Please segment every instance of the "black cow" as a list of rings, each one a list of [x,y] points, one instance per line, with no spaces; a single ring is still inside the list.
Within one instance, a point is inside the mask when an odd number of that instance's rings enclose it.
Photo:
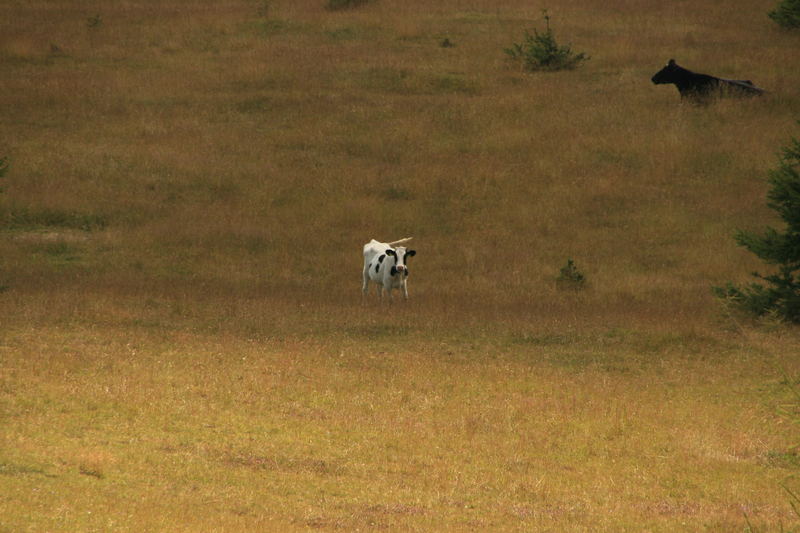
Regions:
[[[691,99],[695,101],[702,101],[721,96],[754,96],[764,94],[764,90],[755,86],[750,80],[731,80],[693,72],[678,65],[674,59],[670,59],[667,65],[652,77],[651,81],[655,84],[675,84],[682,98]]]

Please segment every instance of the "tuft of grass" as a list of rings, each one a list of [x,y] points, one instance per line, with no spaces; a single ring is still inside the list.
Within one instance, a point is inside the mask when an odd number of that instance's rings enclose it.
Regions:
[[[304,24],[295,21],[280,19],[266,18],[258,20],[249,21],[244,25],[245,31],[259,37],[272,37],[300,32],[307,29]]]
[[[100,14],[96,14],[91,16],[86,19],[86,24],[89,29],[96,28],[102,25],[102,18]]]
[[[382,191],[381,195],[385,200],[392,201],[408,201],[413,199],[413,193],[400,185],[395,184],[391,184]]]
[[[104,479],[105,477],[102,471],[94,467],[89,465],[81,464],[79,468],[79,471],[81,475],[93,477],[99,479]]]
[[[571,289],[575,290],[584,288],[586,285],[586,278],[584,274],[580,272],[572,259],[568,259],[566,265],[560,269],[559,274],[556,279],[556,284],[559,289]]]
[[[793,511],[796,517],[800,520],[800,496],[794,491],[785,485],[782,486],[788,495],[790,504]]]

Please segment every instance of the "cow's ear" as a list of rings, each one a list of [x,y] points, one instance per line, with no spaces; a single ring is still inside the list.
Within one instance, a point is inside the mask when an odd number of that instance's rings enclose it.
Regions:
[[[674,59],[670,59],[668,62],[668,66],[672,67],[673,66],[676,64]]]
[[[406,255],[407,256],[414,256],[416,253],[416,251],[412,249],[413,250],[407,250]]]
[[[396,257],[396,254],[395,250],[389,249],[384,253],[389,256]]]

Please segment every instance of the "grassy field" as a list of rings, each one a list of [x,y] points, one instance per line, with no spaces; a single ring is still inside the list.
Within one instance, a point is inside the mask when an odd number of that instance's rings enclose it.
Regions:
[[[785,488],[800,492],[797,416],[800,332],[772,318],[754,321],[733,314],[711,296],[711,285],[746,282],[761,265],[733,242],[734,231],[780,223],[766,206],[766,174],[789,137],[800,135],[800,58],[797,35],[782,31],[766,17],[770,2],[639,2],[627,0],[556,2],[375,0],[350,11],[327,11],[324,1],[33,1],[0,3],[0,154],[11,162],[0,191],[0,531],[182,531],[401,530],[438,531],[790,531],[800,526]],[[361,246],[370,239],[391,240],[413,235],[409,302],[388,306],[361,299]],[[682,104],[674,87],[652,85],[648,79],[672,57],[690,69],[753,82],[770,91],[764,98],[699,106]],[[542,23],[546,7],[557,39],[592,57],[573,72],[526,74],[502,50]],[[570,257],[589,280],[583,290],[560,290],[554,280]]]

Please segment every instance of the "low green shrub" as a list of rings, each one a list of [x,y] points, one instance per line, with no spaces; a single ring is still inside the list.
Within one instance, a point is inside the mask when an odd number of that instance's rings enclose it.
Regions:
[[[554,71],[572,69],[590,58],[584,53],[574,53],[569,45],[562,46],[558,44],[549,23],[550,18],[545,10],[544,15],[546,26],[545,31],[541,33],[534,28],[532,35],[529,31],[525,31],[525,39],[520,43],[514,43],[511,47],[504,50],[514,61],[521,62],[524,69],[528,71]]]
[[[585,275],[579,271],[572,259],[568,259],[567,264],[561,268],[558,276],[556,280],[557,287],[561,289],[581,289],[585,287],[586,281]]]

